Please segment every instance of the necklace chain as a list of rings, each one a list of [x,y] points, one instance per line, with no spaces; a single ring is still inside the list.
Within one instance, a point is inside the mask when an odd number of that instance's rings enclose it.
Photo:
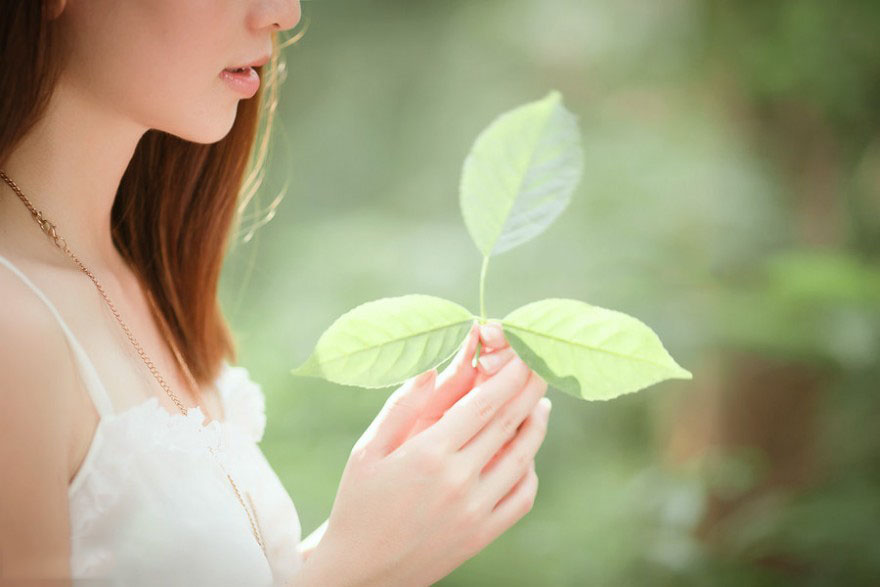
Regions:
[[[173,392],[124,321],[102,285],[95,276],[72,251],[64,238],[59,235],[55,225],[43,216],[42,211],[37,210],[14,182],[4,171],[0,169],[0,176],[12,189],[28,209],[44,233],[53,239],[55,245],[71,258],[75,263],[92,281],[102,296],[133,346],[159,384],[185,417],[189,410]],[[177,348],[163,315],[159,310],[150,287],[143,287],[151,307],[151,311],[158,322],[164,338],[170,347],[189,384],[194,391],[199,386]],[[253,516],[244,502],[235,481],[222,465],[218,462],[230,483],[237,498],[247,515],[253,533],[264,554],[268,558],[259,525],[255,520],[256,511],[253,500],[247,492],[245,493],[254,511]],[[216,454],[212,447],[208,447],[212,454]]]

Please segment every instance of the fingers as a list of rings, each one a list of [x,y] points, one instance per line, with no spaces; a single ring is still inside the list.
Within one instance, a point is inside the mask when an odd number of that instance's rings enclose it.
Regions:
[[[497,372],[498,370],[516,355],[512,348],[508,346],[505,348],[482,355],[477,362],[481,373],[490,376]]]
[[[436,389],[425,411],[424,418],[435,421],[460,398],[462,394],[472,388],[472,382],[476,374],[476,370],[472,365],[472,361],[479,338],[479,326],[475,321],[465,342],[452,361],[443,372],[438,375]]]
[[[422,414],[410,431],[408,437],[414,436],[435,423],[465,393],[474,387],[478,370],[472,366],[473,359],[479,339],[479,326],[475,321],[467,338],[457,354],[443,372],[438,375],[436,387],[424,409]]]
[[[447,411],[439,421],[421,434],[426,441],[451,453],[456,451],[493,419],[496,413],[506,402],[520,391],[531,371],[520,358],[516,357],[503,366],[496,374],[468,392]]]
[[[477,548],[483,548],[494,541],[502,534],[532,509],[538,488],[538,478],[535,470],[534,461],[532,461],[528,470],[513,486],[505,496],[492,510],[483,524],[477,540]]]
[[[485,324],[480,325],[480,338],[483,345],[493,350],[498,350],[505,347],[509,344],[505,338],[503,333],[503,329],[500,323],[496,322],[488,322]]]
[[[538,479],[535,469],[534,459],[530,464],[528,470],[502,499],[495,506],[490,517],[490,526],[501,526],[504,530],[517,521],[530,511],[534,503],[538,487]]]
[[[485,353],[481,355],[478,363],[476,376],[472,382],[471,387],[476,387],[488,379],[516,355],[511,347],[507,346],[499,350],[494,350],[490,349]]]
[[[484,381],[514,356],[515,354],[509,346],[497,351],[490,350],[480,356],[481,361],[477,368],[473,367],[472,362],[479,339],[479,325],[474,323],[468,337],[456,356],[438,377],[436,387],[424,409],[422,414],[410,431],[408,437],[413,437],[435,423],[467,392]],[[502,355],[501,361],[493,359],[498,354]],[[482,365],[492,365],[488,370]]]
[[[535,475],[535,461],[532,460],[527,471],[517,480],[501,500],[492,506],[493,512],[497,512],[500,507],[515,494],[521,488],[524,483],[528,482],[530,476]]]
[[[519,427],[534,409],[536,404],[545,394],[547,390],[547,384],[536,372],[531,372],[530,376],[521,392],[503,406],[496,417],[464,446],[460,451],[474,471],[481,471],[489,462],[492,457],[517,435]]]
[[[363,448],[383,456],[392,451],[406,435],[420,415],[434,388],[437,373],[436,369],[432,369],[408,380],[393,393],[383,406],[379,413],[355,445],[355,450]]]
[[[522,428],[510,445],[507,451],[501,456],[493,467],[481,475],[480,480],[483,485],[481,501],[492,507],[509,491],[513,481],[520,478],[534,459],[545,437],[550,409],[550,400],[544,396],[535,406],[523,424]]]

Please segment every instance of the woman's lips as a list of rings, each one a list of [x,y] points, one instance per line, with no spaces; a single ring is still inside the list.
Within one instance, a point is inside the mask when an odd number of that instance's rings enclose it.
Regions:
[[[260,78],[256,71],[253,67],[246,67],[241,71],[234,71],[231,69],[225,69],[220,72],[219,77],[224,80],[231,89],[242,94],[247,98],[253,97],[259,89],[260,83]]]

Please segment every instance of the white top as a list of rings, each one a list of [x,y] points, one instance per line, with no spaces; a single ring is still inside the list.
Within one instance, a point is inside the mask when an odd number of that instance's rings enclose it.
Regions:
[[[81,378],[101,417],[86,456],[68,489],[71,535],[71,571],[75,584],[91,584],[85,579],[109,579],[112,585],[284,585],[299,569],[303,561],[300,551],[301,529],[295,505],[258,446],[265,428],[265,400],[261,387],[250,378],[246,368],[225,363],[216,382],[226,419],[203,425],[204,415],[200,408],[189,409],[186,416],[165,410],[155,396],[118,412],[89,358],[48,297],[8,259],[0,255],[0,263],[18,275],[50,309],[66,336]],[[248,495],[253,499],[258,524],[269,556],[268,562],[255,538],[247,516],[224,472],[224,468],[232,477],[249,508]]]

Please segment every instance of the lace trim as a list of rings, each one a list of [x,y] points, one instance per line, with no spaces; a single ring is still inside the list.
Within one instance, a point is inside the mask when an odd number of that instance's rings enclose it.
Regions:
[[[87,531],[89,525],[113,504],[117,498],[112,491],[115,486],[113,479],[138,473],[132,469],[137,455],[154,452],[158,449],[171,451],[197,459],[214,458],[227,470],[235,471],[237,458],[228,450],[236,435],[242,435],[255,442],[261,441],[265,428],[265,398],[260,385],[251,380],[246,368],[225,363],[216,382],[223,402],[224,422],[214,420],[204,425],[205,415],[200,407],[190,408],[186,414],[171,413],[160,404],[157,397],[152,397],[119,413],[101,418],[86,457],[69,488],[69,496],[71,500],[84,489],[87,495],[78,496],[89,504],[72,529],[74,536]],[[209,449],[213,449],[213,458]]]
[[[217,380],[217,385],[222,397],[226,421],[224,423],[236,428],[256,442],[260,442],[264,434],[266,424],[265,401],[265,396],[260,385],[252,380],[247,369],[241,366],[233,366],[224,362],[224,366]]]

